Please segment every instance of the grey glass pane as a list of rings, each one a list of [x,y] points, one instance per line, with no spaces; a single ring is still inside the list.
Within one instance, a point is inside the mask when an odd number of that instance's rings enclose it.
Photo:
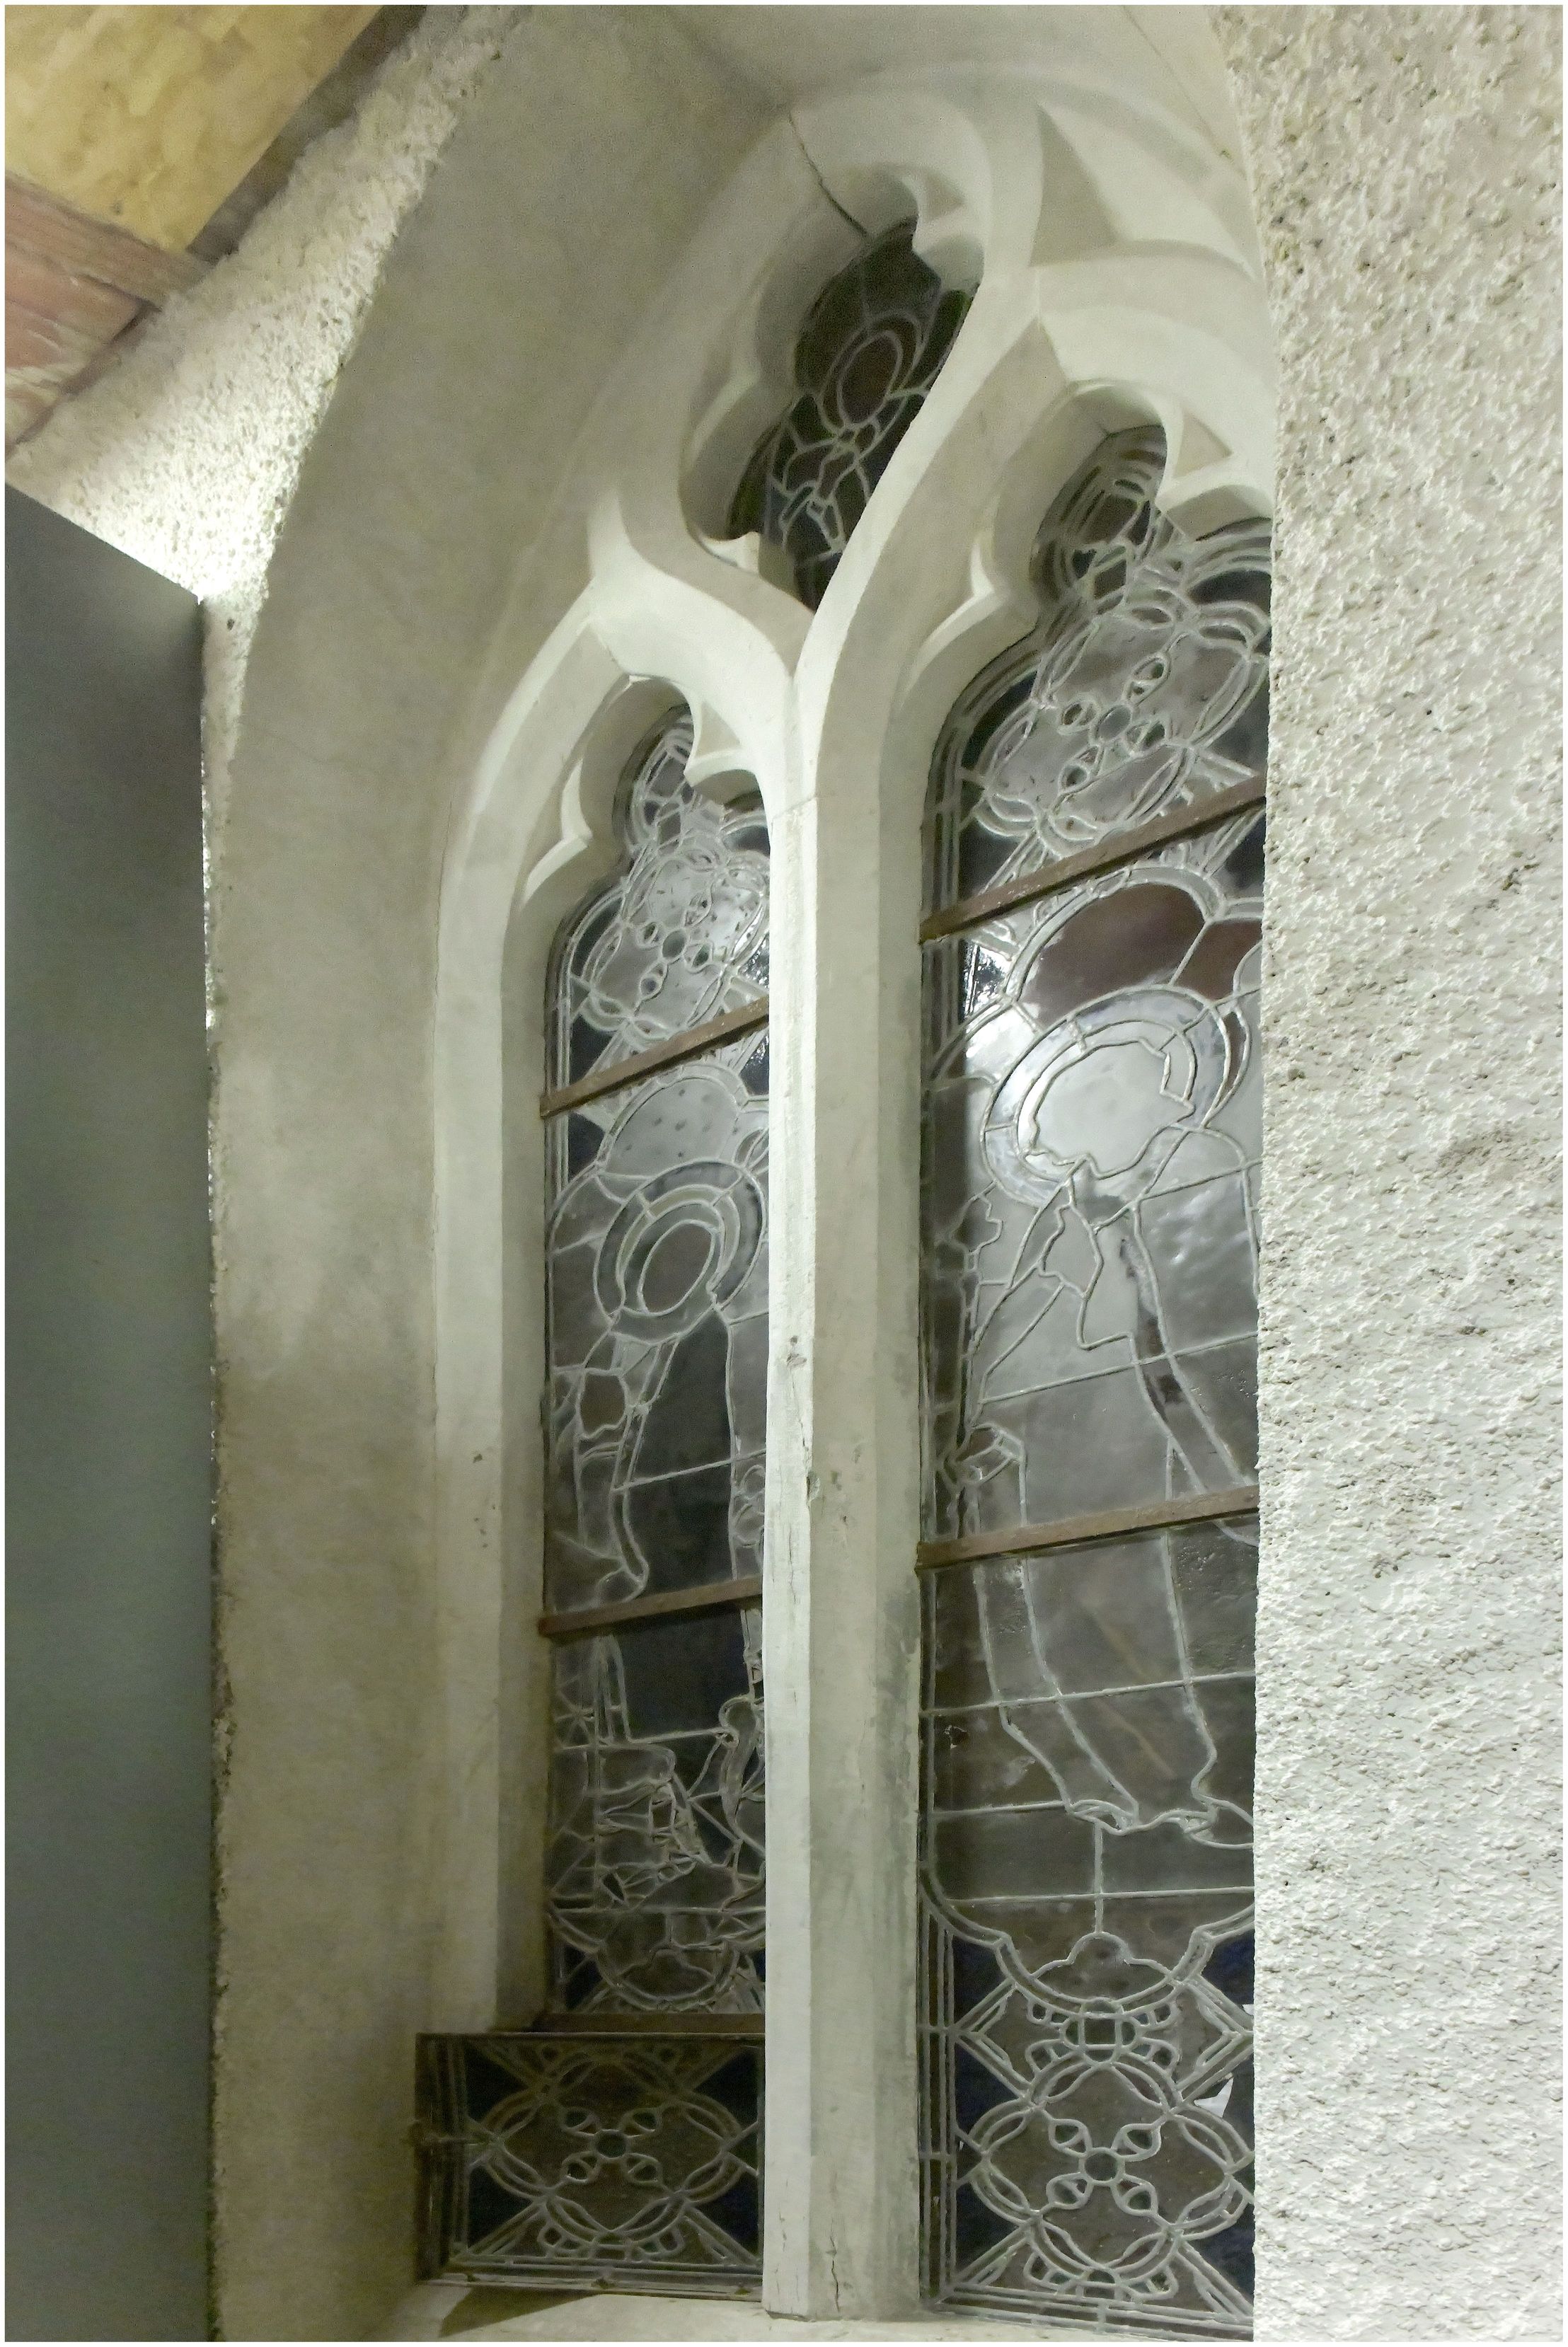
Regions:
[[[733,499],[729,527],[733,537],[754,531],[787,553],[801,601],[816,609],[871,495],[940,370],[968,306],[968,294],[944,289],[940,278],[914,253],[912,225],[905,222],[872,241],[826,285],[805,322],[794,354],[797,395],[785,415],[760,441]]]
[[[1242,816],[927,948],[927,1063],[924,1184],[927,1536],[948,1538],[1246,1482],[1255,1471],[1255,1184],[1261,1136],[1256,1010],[1260,960],[1262,816]]]
[[[1229,1520],[945,1569],[927,1580],[923,1856],[927,2287],[938,2300],[1102,2328],[1245,2337],[1250,2300],[1250,1837],[1255,1530]],[[1244,815],[982,923],[927,950],[923,1305],[927,1536],[979,1535],[1248,1482],[1254,1478],[1263,822]],[[927,831],[928,901],[940,908],[1038,873],[1265,773],[1269,533],[1250,523],[1191,540],[1155,510],[1165,451],[1157,431],[1112,437],[1064,490],[1036,542],[1040,624],[961,697],[934,758]]]
[[[1154,507],[1164,463],[1163,436],[1153,428],[1112,436],[1069,485],[1042,526],[1033,562],[1042,616],[1030,636],[984,671],[956,705],[937,751],[927,846],[929,903],[939,907],[1035,871],[1249,778],[1262,780],[1266,757],[1269,580],[1269,526],[1247,521],[1194,540]]]
[[[552,1611],[612,1602],[751,1574],[760,1570],[764,1464],[766,1356],[766,1046],[753,1035],[588,1103],[551,1127],[552,1203],[548,1220],[547,1597]]]
[[[927,2289],[941,2301],[1173,2335],[1245,2336],[1250,2286],[1251,1626],[1255,1597],[1255,1522],[1235,1520],[949,1568],[927,1575],[923,1867]]]
[[[760,1612],[750,1608],[625,1626],[620,1633],[569,1642],[556,1652],[548,1897],[557,2008],[600,2013],[759,2013],[764,1921],[764,1811]]]
[[[736,2295],[753,2295],[761,2277],[762,2047],[702,2037],[596,2040],[541,2032],[422,2039],[418,2082],[423,2272],[506,2283]]]
[[[570,918],[557,947],[552,979],[552,1081],[562,1086],[648,1050],[757,998],[767,989],[768,836],[758,801],[720,807],[695,792],[684,777],[692,739],[692,719],[682,712],[661,722],[634,753],[620,790],[616,828],[625,854],[623,870]]]
[[[725,1583],[760,1571],[765,1450],[768,1044],[764,1028],[602,1092],[547,1123],[546,1606],[561,1614]],[[552,2011],[599,2024],[762,2013],[764,1818],[760,1612],[731,1606],[556,1642],[546,1874]],[[650,2288],[727,2291],[753,2287],[759,2264],[761,2050],[643,2034],[634,2046],[547,2046],[532,2033],[506,2056],[525,2089],[477,2129],[472,2157],[445,2171],[445,2253],[454,2270]],[[684,781],[692,726],[681,716],[655,730],[629,764],[618,808],[625,869],[565,926],[550,979],[557,1082],[604,1071],[756,998],[767,987],[768,841],[758,812],[712,808]]]

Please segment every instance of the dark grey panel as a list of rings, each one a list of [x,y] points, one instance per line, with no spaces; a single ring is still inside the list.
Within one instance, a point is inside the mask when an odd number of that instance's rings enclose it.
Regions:
[[[13,2340],[188,2340],[206,2337],[209,2009],[210,1352],[200,813],[200,634],[194,598],[11,490],[7,490],[8,1814],[8,2322]]]

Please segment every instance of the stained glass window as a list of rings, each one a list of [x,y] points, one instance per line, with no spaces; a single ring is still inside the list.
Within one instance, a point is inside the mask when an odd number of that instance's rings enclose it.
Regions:
[[[422,2040],[419,2052],[422,2169],[421,2270],[510,2285],[624,2289],[728,2296],[754,2292],[760,2278],[762,2046],[719,2034],[663,2038],[573,2035],[548,2029]]]
[[[545,1634],[552,1642],[552,1721],[546,1896],[550,1949],[550,2008],[532,2030],[426,2042],[422,2079],[427,2270],[671,2290],[748,2291],[759,2276],[764,1892],[761,1589],[767,1330],[767,832],[756,802],[716,808],[686,781],[692,724],[679,712],[656,726],[628,764],[617,807],[621,868],[563,928],[550,977],[551,1085],[540,1105],[548,1125]]]
[[[1040,624],[961,696],[934,757],[927,838],[923,1301],[926,1456],[922,1844],[924,2103],[927,2291],[937,2301],[1167,2333],[1245,2336],[1250,2300],[1250,1827],[1259,1079],[1257,1040],[1267,638],[1268,532],[1250,522],[1192,539],[1155,510],[1163,443],[1142,430],[1109,438],[1052,507],[1035,549]]]
[[[729,524],[733,537],[754,531],[786,554],[801,601],[816,608],[876,487],[940,370],[968,307],[968,295],[949,289],[913,251],[913,225],[900,224],[872,241],[823,290],[803,327],[794,354],[796,396],[782,419],[763,436],[737,490]]]
[[[1266,523],[1245,521],[1194,539],[1159,513],[1153,501],[1165,465],[1163,437],[1156,428],[1113,435],[1061,494],[1038,538],[1031,570],[1043,615],[1030,637],[987,669],[960,698],[945,728],[934,769],[928,835],[930,906],[946,910],[1059,861],[1091,854],[1133,827],[1260,790],[1266,750],[1270,537]]]

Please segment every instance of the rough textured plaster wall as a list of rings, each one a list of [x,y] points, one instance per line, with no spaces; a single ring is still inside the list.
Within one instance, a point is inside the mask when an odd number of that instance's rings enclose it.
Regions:
[[[527,14],[465,114],[396,245],[304,465],[272,561],[246,687],[214,876],[221,1634],[231,1741],[220,1844],[222,1984],[217,2073],[218,2282],[224,2335],[248,2340],[366,2337],[412,2280],[412,2046],[424,2025],[435,1922],[435,1789],[441,1752],[433,1546],[432,1022],[437,895],[449,806],[491,634],[505,607],[524,664],[581,585],[583,527],[559,497],[575,438],[610,368],[760,123],[759,115],[657,10],[592,7]]]
[[[1558,989],[1558,13],[1554,8],[1263,8],[1216,11],[1251,170],[1279,348],[1281,398],[1267,1052],[1260,1778],[1260,2336],[1276,2339],[1558,2338],[1556,1737]]]
[[[208,607],[206,730],[210,787],[220,796],[268,565],[302,466],[400,226],[420,197],[435,161],[522,12],[514,7],[434,7],[382,70],[351,120],[316,141],[232,255],[152,320],[140,339],[97,384],[58,407],[47,425],[12,457],[6,475],[13,485],[195,592]]]

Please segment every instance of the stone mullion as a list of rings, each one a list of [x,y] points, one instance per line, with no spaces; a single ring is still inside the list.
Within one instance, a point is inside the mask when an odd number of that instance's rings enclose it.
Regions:
[[[916,989],[914,857],[896,890],[903,953],[890,956],[877,794],[861,774],[806,773],[804,790],[773,817],[773,1345],[764,1618],[769,1789],[767,2102],[764,2301],[775,2311],[802,2317],[886,2315],[910,2307],[916,2292],[914,1961],[915,1735],[917,1655],[915,1233]]]

